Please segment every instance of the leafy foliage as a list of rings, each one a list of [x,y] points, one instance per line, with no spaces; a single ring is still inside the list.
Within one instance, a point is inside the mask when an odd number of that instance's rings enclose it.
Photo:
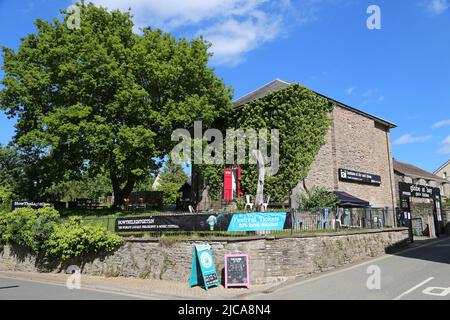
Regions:
[[[182,166],[178,164],[173,163],[172,161],[168,160],[161,174],[160,178],[159,185],[156,189],[163,192],[163,201],[164,205],[175,204],[178,197],[180,193],[178,190],[187,182],[188,176],[183,170]]]
[[[20,162],[20,158],[17,152],[13,147],[9,146],[4,146],[0,144],[0,183],[1,181],[0,190],[0,211],[9,211],[11,207],[11,202],[16,195],[19,190],[19,180],[22,176],[22,167]]]
[[[11,208],[11,203],[14,199],[14,193],[11,186],[7,185],[2,185],[4,186],[0,186],[0,212],[6,212],[10,210]]]
[[[5,75],[1,83],[3,87],[0,91],[0,107],[10,117],[17,117],[17,131],[14,141],[37,159],[43,160],[56,183],[64,180],[66,173],[78,177],[88,168],[94,176],[103,170],[108,172],[118,205],[132,191],[136,182],[157,166],[156,159],[164,157],[172,149],[171,134],[175,128],[192,129],[194,120],[202,120],[205,126],[210,126],[216,118],[224,118],[229,111],[231,89],[226,87],[208,66],[208,43],[201,38],[188,41],[184,39],[177,40],[170,34],[144,27],[142,34],[134,34],[131,14],[118,11],[111,11],[83,3],[79,5],[81,13],[81,29],[70,30],[66,24],[68,15],[61,21],[48,22],[39,19],[35,22],[37,33],[23,37],[18,51],[3,47],[3,68]]]
[[[53,258],[65,260],[75,257],[87,254],[113,250],[122,244],[122,239],[118,236],[109,232],[99,225],[83,225],[83,221],[81,217],[70,217],[68,222],[63,223],[59,223],[59,213],[54,209],[50,207],[46,207],[38,210],[34,210],[30,208],[25,208],[17,209],[11,212],[0,214],[0,243],[12,243],[28,247],[34,252],[41,254],[48,258]]]
[[[65,201],[71,201],[75,199],[95,199],[109,195],[112,193],[112,189],[110,180],[105,174],[99,174],[94,177],[89,177],[88,175],[84,175],[80,180],[66,180],[53,185],[46,189],[46,193],[50,199]]]
[[[303,210],[310,211],[314,211],[325,208],[332,208],[336,207],[338,200],[335,194],[326,190],[325,188],[320,187],[316,187],[310,191],[306,193],[301,193],[299,196],[299,208]]]
[[[239,128],[252,128],[256,130],[264,128],[279,130],[279,149],[280,157],[278,173],[274,176],[265,178],[264,194],[270,194],[273,201],[287,201],[292,189],[308,174],[311,165],[321,147],[325,142],[324,138],[329,128],[330,122],[329,114],[333,107],[327,99],[298,84],[293,84],[288,87],[271,93],[244,106],[236,116]],[[243,166],[242,181],[242,186],[246,193],[255,194],[257,174],[255,165]]]
[[[42,252],[45,248],[45,244],[50,235],[53,231],[53,227],[56,225],[59,214],[57,211],[49,207],[38,209],[37,211],[30,208],[22,208],[0,215],[0,236],[4,243],[13,243],[31,248],[35,252]]]
[[[446,208],[450,208],[450,198],[446,199],[446,200],[443,204],[444,207]]]
[[[46,244],[47,256],[59,258],[63,260],[68,260],[74,257],[78,257],[88,254],[102,252],[110,252],[122,244],[123,240],[118,236],[109,232],[100,226],[96,225],[83,225],[82,217],[69,217],[69,221],[56,226]]]

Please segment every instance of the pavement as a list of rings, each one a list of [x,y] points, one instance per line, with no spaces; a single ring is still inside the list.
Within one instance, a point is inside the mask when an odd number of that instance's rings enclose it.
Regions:
[[[207,291],[199,287],[189,288],[188,282],[120,277],[109,278],[97,276],[81,275],[80,282],[80,289],[68,289],[66,283],[70,275],[58,273],[9,272],[0,271],[0,300],[11,299],[38,300],[114,300],[119,299],[180,300],[186,299],[211,300],[233,299],[242,295],[254,293],[269,289],[270,285],[253,286],[249,289],[243,288],[234,288],[226,289],[222,286],[211,288]]]
[[[80,279],[80,289],[68,289],[66,285],[69,274],[53,273],[0,272],[0,300],[9,300],[13,299],[28,300],[138,300],[147,299],[151,300],[172,299],[178,300],[189,299],[207,300],[222,299],[275,300],[415,300],[450,300],[450,236],[436,240],[419,239],[406,250],[391,255],[387,255],[361,263],[343,267],[330,272],[302,279],[293,280],[277,285],[269,285],[253,286],[249,289],[225,289],[223,286],[206,291],[199,287],[189,288],[187,283],[174,281],[128,278],[121,277],[111,278],[83,275]]]

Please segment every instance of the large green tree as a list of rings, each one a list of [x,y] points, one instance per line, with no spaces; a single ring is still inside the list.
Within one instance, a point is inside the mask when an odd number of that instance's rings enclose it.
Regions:
[[[177,199],[180,194],[179,189],[186,183],[188,179],[188,175],[184,172],[182,166],[173,162],[168,160],[165,165],[161,173],[159,181],[159,185],[157,186],[157,190],[163,192],[163,200],[165,205],[176,204]]]
[[[5,75],[1,82],[4,86],[0,92],[0,107],[10,117],[17,117],[15,141],[21,147],[36,152],[50,164],[53,181],[62,181],[68,172],[76,177],[88,169],[93,175],[107,169],[112,184],[117,206],[131,192],[135,183],[156,166],[155,159],[164,157],[172,147],[170,137],[173,130],[177,128],[191,129],[195,120],[203,120],[204,126],[209,126],[218,118],[225,117],[229,110],[231,89],[226,87],[208,66],[208,43],[201,38],[191,40],[177,39],[167,33],[147,27],[138,34],[134,33],[132,19],[129,13],[108,10],[89,4],[80,3],[80,29],[69,28],[66,22],[71,14],[64,13],[64,21],[54,20],[49,22],[38,19],[35,24],[38,32],[22,38],[18,51],[3,47],[4,69]]]

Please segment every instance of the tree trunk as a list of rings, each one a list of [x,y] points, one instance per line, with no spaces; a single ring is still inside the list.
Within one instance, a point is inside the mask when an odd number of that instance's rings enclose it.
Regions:
[[[256,211],[261,211],[263,207],[262,205],[264,201],[264,190],[265,170],[265,166],[264,159],[260,151],[255,149],[254,154],[255,152],[255,157],[257,160],[257,175],[258,173],[257,189],[255,201],[255,207]]]
[[[114,198],[113,208],[115,211],[118,207],[122,206],[125,202],[125,198],[129,197],[129,196],[133,190],[136,180],[136,179],[133,175],[129,175],[124,187],[121,187],[121,185],[118,179],[116,174],[113,172],[111,172],[111,180],[113,188]]]

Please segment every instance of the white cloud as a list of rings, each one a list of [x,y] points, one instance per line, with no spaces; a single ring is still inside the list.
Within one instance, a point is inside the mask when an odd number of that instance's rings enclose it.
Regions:
[[[94,4],[106,7],[110,9],[119,9],[126,12],[130,7],[137,29],[146,26],[158,27],[171,32],[181,30],[184,36],[197,36],[201,35],[212,44],[211,50],[214,54],[213,60],[214,64],[229,64],[234,65],[240,62],[245,58],[245,54],[261,45],[278,37],[282,32],[286,18],[293,7],[290,0],[275,1],[265,0],[91,0]]]
[[[450,119],[446,120],[444,120],[437,122],[433,125],[433,128],[440,128],[446,126],[450,126]]]
[[[346,91],[347,95],[353,95],[354,92],[356,88],[354,87],[348,87]]]
[[[432,139],[432,137],[431,135],[423,136],[416,136],[416,137],[410,134],[406,134],[402,136],[394,141],[395,146],[396,145],[400,145],[416,143],[424,142],[428,141]]]
[[[279,34],[282,17],[272,18],[261,12],[257,12],[251,17],[242,21],[231,17],[222,23],[214,25],[198,31],[196,35],[203,35],[205,39],[212,43],[212,51],[214,52],[213,61],[218,64],[224,64],[235,65],[241,62],[244,58],[244,54],[254,49],[263,43],[274,39]]]
[[[369,97],[371,96],[379,90],[377,89],[370,89],[368,90],[361,95],[364,97]]]
[[[446,155],[450,154],[450,136],[449,136],[442,142],[442,146],[443,145],[439,151],[439,153]]]
[[[429,0],[427,7],[428,11],[432,13],[433,14],[438,15],[443,13],[448,9],[450,8],[450,1],[448,0],[431,0],[430,2]]]

